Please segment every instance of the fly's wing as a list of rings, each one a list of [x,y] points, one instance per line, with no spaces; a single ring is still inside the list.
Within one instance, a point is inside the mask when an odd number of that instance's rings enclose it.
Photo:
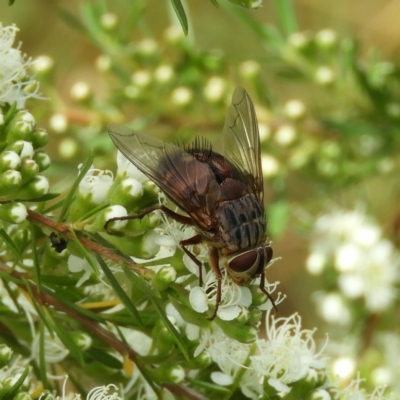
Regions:
[[[242,87],[237,87],[233,94],[231,104],[228,111],[223,131],[224,156],[240,170],[246,180],[246,182],[253,191],[260,203],[263,204],[263,179],[261,163],[260,143],[257,120],[253,104],[247,92]]]
[[[208,229],[212,223],[212,212],[219,195],[218,193],[219,187],[216,183],[214,176],[206,164],[201,163],[183,149],[172,143],[167,143],[161,140],[116,124],[109,124],[108,131],[110,136],[115,145],[123,154],[132,163],[167,194],[169,198],[182,209],[195,218],[198,225],[204,229]]]

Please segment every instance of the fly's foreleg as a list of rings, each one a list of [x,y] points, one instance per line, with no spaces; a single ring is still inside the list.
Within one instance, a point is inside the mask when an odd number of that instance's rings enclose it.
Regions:
[[[210,253],[210,263],[211,267],[217,278],[217,286],[216,303],[214,312],[212,316],[206,319],[211,320],[212,320],[216,317],[221,300],[222,292],[222,274],[219,267],[219,254],[217,249],[212,249]]]
[[[182,249],[189,257],[198,267],[199,271],[199,285],[201,286],[203,285],[202,270],[202,263],[196,258],[194,254],[189,251],[185,246],[198,244],[202,242],[202,238],[200,235],[196,235],[191,238],[184,240],[180,241],[179,245]]]
[[[260,286],[259,286],[262,292],[267,295],[268,298],[271,302],[273,306],[275,312],[278,312],[277,307],[274,300],[268,291],[266,290],[265,285],[265,271],[263,271],[260,278]]]

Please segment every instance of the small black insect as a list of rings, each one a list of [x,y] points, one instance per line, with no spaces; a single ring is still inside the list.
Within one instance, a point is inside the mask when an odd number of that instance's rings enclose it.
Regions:
[[[198,233],[191,238],[181,241],[180,245],[184,252],[199,266],[201,286],[201,262],[187,249],[188,245],[206,243],[210,250],[210,264],[218,279],[216,306],[211,320],[215,317],[221,300],[221,265],[237,285],[243,285],[260,275],[260,288],[268,297],[276,309],[275,303],[266,289],[264,267],[272,260],[273,252],[267,240],[267,225],[264,208],[263,180],[258,125],[253,104],[247,92],[242,87],[237,87],[233,95],[223,131],[224,155],[214,152],[209,144],[196,140],[191,146],[179,146],[132,130],[126,127],[110,124],[108,128],[109,134],[117,148],[140,170],[150,179],[155,182],[176,205],[188,215],[181,215],[162,205],[157,205],[146,208],[136,215],[118,219],[141,218],[151,212],[158,209],[179,222],[193,226]]]
[[[57,253],[61,253],[63,251],[67,248],[67,243],[68,243],[65,239],[58,235],[54,232],[53,232],[49,235],[50,243],[51,241],[51,246]]]

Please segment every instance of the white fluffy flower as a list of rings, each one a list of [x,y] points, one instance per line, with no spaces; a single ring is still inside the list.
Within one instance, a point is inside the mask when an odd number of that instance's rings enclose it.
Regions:
[[[16,102],[18,108],[23,108],[26,99],[31,97],[40,98],[38,94],[39,84],[27,74],[27,67],[33,62],[24,56],[18,48],[12,48],[18,28],[15,25],[3,27],[0,22],[0,104],[8,103],[11,104]]]
[[[308,260],[307,267],[311,273],[319,273],[329,265],[333,266],[338,274],[338,285],[343,295],[350,299],[363,298],[368,309],[373,312],[379,312],[384,310],[392,304],[397,295],[396,284],[400,278],[399,274],[400,256],[391,242],[382,237],[382,232],[379,226],[375,224],[360,210],[349,211],[337,210],[317,218],[314,228],[314,237],[311,247],[311,254]]]
[[[80,183],[79,186],[79,192],[84,196],[88,195],[91,196],[91,200],[96,204],[100,204],[105,201],[109,190],[113,182],[113,175],[111,171],[106,170],[102,170],[96,169],[92,167],[87,173]]]
[[[251,360],[254,370],[268,378],[269,385],[273,387],[279,392],[287,393],[291,390],[289,385],[301,379],[306,377],[310,369],[321,369],[325,367],[325,363],[321,359],[319,353],[316,353],[316,347],[313,335],[314,331],[301,329],[301,318],[297,313],[288,318],[271,318],[267,312],[266,327],[267,340],[258,340],[257,343],[259,354],[251,357]]]

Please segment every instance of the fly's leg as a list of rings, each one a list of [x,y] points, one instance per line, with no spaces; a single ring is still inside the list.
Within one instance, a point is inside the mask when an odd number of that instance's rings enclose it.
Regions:
[[[199,273],[199,285],[201,286],[203,285],[202,270],[202,263],[196,258],[194,254],[189,251],[185,246],[198,244],[202,242],[202,238],[200,235],[196,235],[191,238],[184,240],[180,241],[179,244],[182,249],[189,257],[198,267]]]
[[[265,271],[263,271],[261,275],[260,282],[260,286],[259,286],[262,292],[267,295],[268,298],[271,302],[273,306],[275,313],[278,311],[275,302],[268,291],[266,290],[265,285]]]
[[[121,221],[135,219],[140,219],[152,212],[156,210],[160,210],[173,219],[183,224],[190,225],[194,225],[193,220],[189,217],[181,215],[171,210],[163,205],[156,205],[145,208],[136,214],[122,217],[118,217],[112,218],[106,221],[104,228],[109,233],[108,227],[111,222],[116,221]]]
[[[212,316],[207,318],[207,319],[211,321],[216,317],[219,306],[221,301],[222,289],[222,275],[219,266],[219,257],[218,250],[216,249],[212,249],[210,253],[210,264],[217,278],[217,288],[216,303],[214,312]]]
[[[123,217],[117,217],[109,219],[105,224],[104,228],[108,233],[108,225],[113,221],[118,221],[134,219],[140,219],[152,212],[156,210],[160,210],[173,219],[180,223],[192,226],[195,225],[193,221],[190,217],[184,216],[173,211],[163,205],[155,205],[146,208],[134,215],[127,216]],[[202,274],[202,264],[185,246],[189,245],[193,245],[201,243],[202,239],[200,235],[196,235],[193,237],[185,240],[181,240],[179,244],[182,249],[199,268],[199,283],[201,287],[203,283]]]

